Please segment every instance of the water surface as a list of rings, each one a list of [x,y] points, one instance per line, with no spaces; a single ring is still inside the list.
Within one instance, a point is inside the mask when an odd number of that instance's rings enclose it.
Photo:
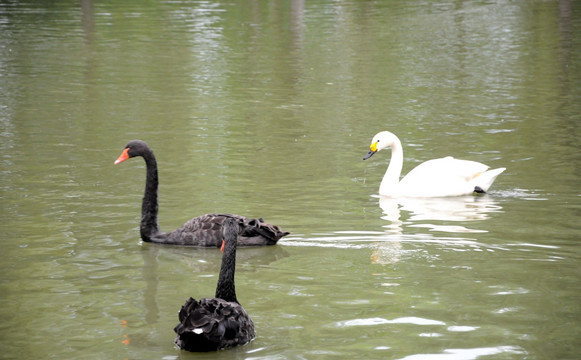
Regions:
[[[305,2],[211,2],[169,1],[131,2],[3,2],[0,6],[0,192],[2,212],[0,266],[0,358],[172,359],[183,358],[297,359],[360,358],[395,359],[516,359],[575,358],[581,349],[581,264],[579,216],[581,57],[579,10],[571,1],[452,2],[323,1]],[[113,166],[127,141],[142,138],[154,149],[160,169],[160,226],[171,231],[195,215],[211,212],[229,212],[263,218],[293,233],[274,247],[239,250],[237,266],[237,296],[255,321],[257,339],[235,350],[198,355],[181,352],[172,346],[178,310],[187,298],[213,295],[221,259],[218,250],[155,246],[139,240],[140,205],[145,177],[143,160],[135,159]],[[372,136],[383,129],[397,133],[404,146],[404,174],[424,160],[449,155],[507,168],[485,197],[396,201],[376,196],[389,156],[388,150],[362,162]]]

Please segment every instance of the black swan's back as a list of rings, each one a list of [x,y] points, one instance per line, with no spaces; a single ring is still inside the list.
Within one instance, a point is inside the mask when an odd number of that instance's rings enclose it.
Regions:
[[[214,351],[246,344],[255,338],[254,323],[240,304],[231,302],[216,298],[195,300],[191,297],[182,307],[179,313],[180,323],[173,329],[177,334],[175,341],[176,345],[184,350],[196,352]]]
[[[237,246],[253,246],[274,245],[283,237],[290,233],[284,232],[277,226],[264,222],[263,218],[257,219],[253,219],[238,215],[228,214],[206,214],[189,220],[181,227],[169,233],[159,234],[151,238],[151,242],[179,245],[183,245],[213,247],[219,247],[222,242],[222,234],[221,236],[222,225],[226,219],[232,219],[238,224],[240,231],[237,237]]]

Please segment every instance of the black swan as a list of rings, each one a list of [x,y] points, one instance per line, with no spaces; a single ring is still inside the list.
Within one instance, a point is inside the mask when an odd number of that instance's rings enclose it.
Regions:
[[[222,231],[223,236],[222,247],[223,254],[221,268],[214,298],[203,298],[198,301],[192,298],[188,299],[179,312],[179,324],[173,329],[177,333],[175,344],[181,349],[195,352],[220,350],[248,343],[255,338],[254,323],[236,298],[234,276],[235,276],[236,244],[239,228],[234,218],[228,218],[223,222]]]
[[[238,224],[240,228],[238,236],[238,246],[251,246],[274,245],[281,238],[290,233],[281,231],[279,227],[271,224],[265,223],[263,219],[250,219],[243,216],[230,214],[207,214],[191,219],[181,227],[169,233],[161,233],[158,222],[158,182],[157,163],[153,152],[145,142],[140,140],[134,140],[129,142],[114,164],[118,164],[132,157],[140,156],[144,158],[146,165],[146,179],[145,190],[142,205],[142,216],[140,228],[141,239],[145,242],[150,242],[162,244],[216,247],[220,246],[222,240],[221,227],[226,219],[234,219]]]

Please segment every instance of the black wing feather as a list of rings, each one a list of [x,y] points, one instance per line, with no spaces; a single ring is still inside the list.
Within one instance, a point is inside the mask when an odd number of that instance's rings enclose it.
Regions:
[[[237,246],[252,246],[273,245],[277,243],[279,239],[289,234],[289,232],[284,232],[277,226],[264,222],[263,218],[255,219],[247,218],[243,216],[230,214],[217,214],[213,213],[200,216],[192,219],[187,222],[181,227],[169,233],[162,233],[152,236],[151,241],[157,243],[180,245],[215,247],[220,247],[222,242],[222,225],[227,218],[232,218],[238,223],[240,231],[238,237]]]
[[[240,304],[226,301],[217,298],[209,299],[200,299],[200,302],[190,297],[182,307],[179,313],[180,323],[173,329],[177,334],[175,341],[176,345],[185,350],[198,352],[203,351],[213,351],[245,344],[255,338],[254,323]]]

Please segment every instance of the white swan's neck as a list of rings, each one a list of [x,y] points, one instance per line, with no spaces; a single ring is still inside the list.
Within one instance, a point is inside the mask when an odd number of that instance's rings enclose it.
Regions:
[[[390,162],[385,174],[382,180],[379,191],[380,195],[392,195],[397,193],[397,189],[399,184],[399,180],[401,173],[403,165],[403,151],[401,143],[399,139],[395,137],[391,146],[391,150],[392,152]]]

